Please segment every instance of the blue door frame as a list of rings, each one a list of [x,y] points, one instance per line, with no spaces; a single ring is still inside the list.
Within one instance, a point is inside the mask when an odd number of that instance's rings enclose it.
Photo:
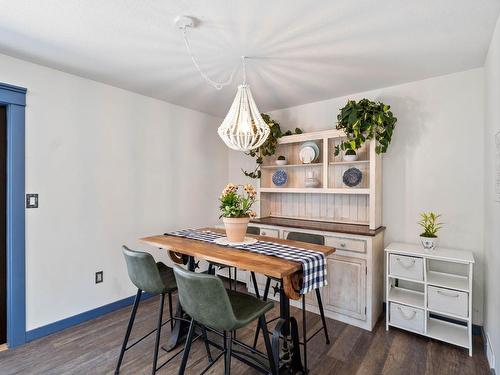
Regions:
[[[0,83],[0,104],[7,106],[7,199],[7,320],[7,343],[10,349],[26,343],[25,272],[25,136],[25,119],[26,89],[10,85]]]

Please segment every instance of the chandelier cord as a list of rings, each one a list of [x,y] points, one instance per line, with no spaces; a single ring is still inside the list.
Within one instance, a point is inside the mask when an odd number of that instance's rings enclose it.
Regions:
[[[204,80],[217,90],[221,90],[222,88],[231,84],[234,75],[237,69],[237,66],[233,69],[229,77],[226,81],[220,82],[215,81],[211,79],[208,75],[203,72],[196,60],[192,52],[187,36],[187,27],[182,27],[181,29],[186,48],[191,59],[194,65]],[[243,58],[244,82],[246,82],[246,74],[244,61],[245,57],[243,55],[242,60]]]

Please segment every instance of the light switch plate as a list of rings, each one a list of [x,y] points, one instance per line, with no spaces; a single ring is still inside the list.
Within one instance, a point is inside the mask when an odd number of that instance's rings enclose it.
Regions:
[[[26,194],[26,208],[38,208],[38,194]]]

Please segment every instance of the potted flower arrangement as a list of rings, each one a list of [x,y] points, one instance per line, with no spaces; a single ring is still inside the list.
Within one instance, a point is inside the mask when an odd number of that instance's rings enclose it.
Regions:
[[[224,225],[226,230],[226,236],[230,242],[243,242],[244,240],[250,218],[256,217],[256,212],[251,210],[252,205],[255,203],[257,194],[255,189],[251,184],[243,185],[238,185],[230,183],[224,189],[219,199],[221,214],[219,218],[223,218]],[[244,193],[238,194],[239,187],[243,187]]]
[[[424,230],[420,236],[422,245],[426,250],[430,251],[434,250],[437,246],[438,242],[437,232],[442,228],[443,223],[437,222],[441,215],[431,212],[428,213],[425,212],[421,213],[421,219],[418,223]]]
[[[282,166],[282,165],[286,165],[287,163],[286,157],[282,155],[281,155],[277,157],[276,164]]]

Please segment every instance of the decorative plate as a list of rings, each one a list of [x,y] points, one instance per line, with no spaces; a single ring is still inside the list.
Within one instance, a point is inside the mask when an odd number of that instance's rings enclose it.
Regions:
[[[354,187],[358,185],[361,182],[362,178],[362,172],[358,169],[353,167],[346,170],[343,175],[343,183],[348,186],[350,187]]]
[[[259,241],[258,240],[254,238],[250,237],[245,237],[244,241],[240,242],[230,242],[228,238],[226,237],[215,238],[214,243],[215,243],[219,245],[226,246],[230,246],[247,245],[254,244]]]
[[[308,142],[304,142],[300,147],[299,154],[299,158],[302,162],[303,163],[308,164],[314,162],[318,159],[320,154],[320,150],[318,146],[315,142],[309,141]]]
[[[288,180],[288,176],[285,170],[282,169],[278,169],[272,176],[272,182],[277,186],[283,186],[287,181]]]

